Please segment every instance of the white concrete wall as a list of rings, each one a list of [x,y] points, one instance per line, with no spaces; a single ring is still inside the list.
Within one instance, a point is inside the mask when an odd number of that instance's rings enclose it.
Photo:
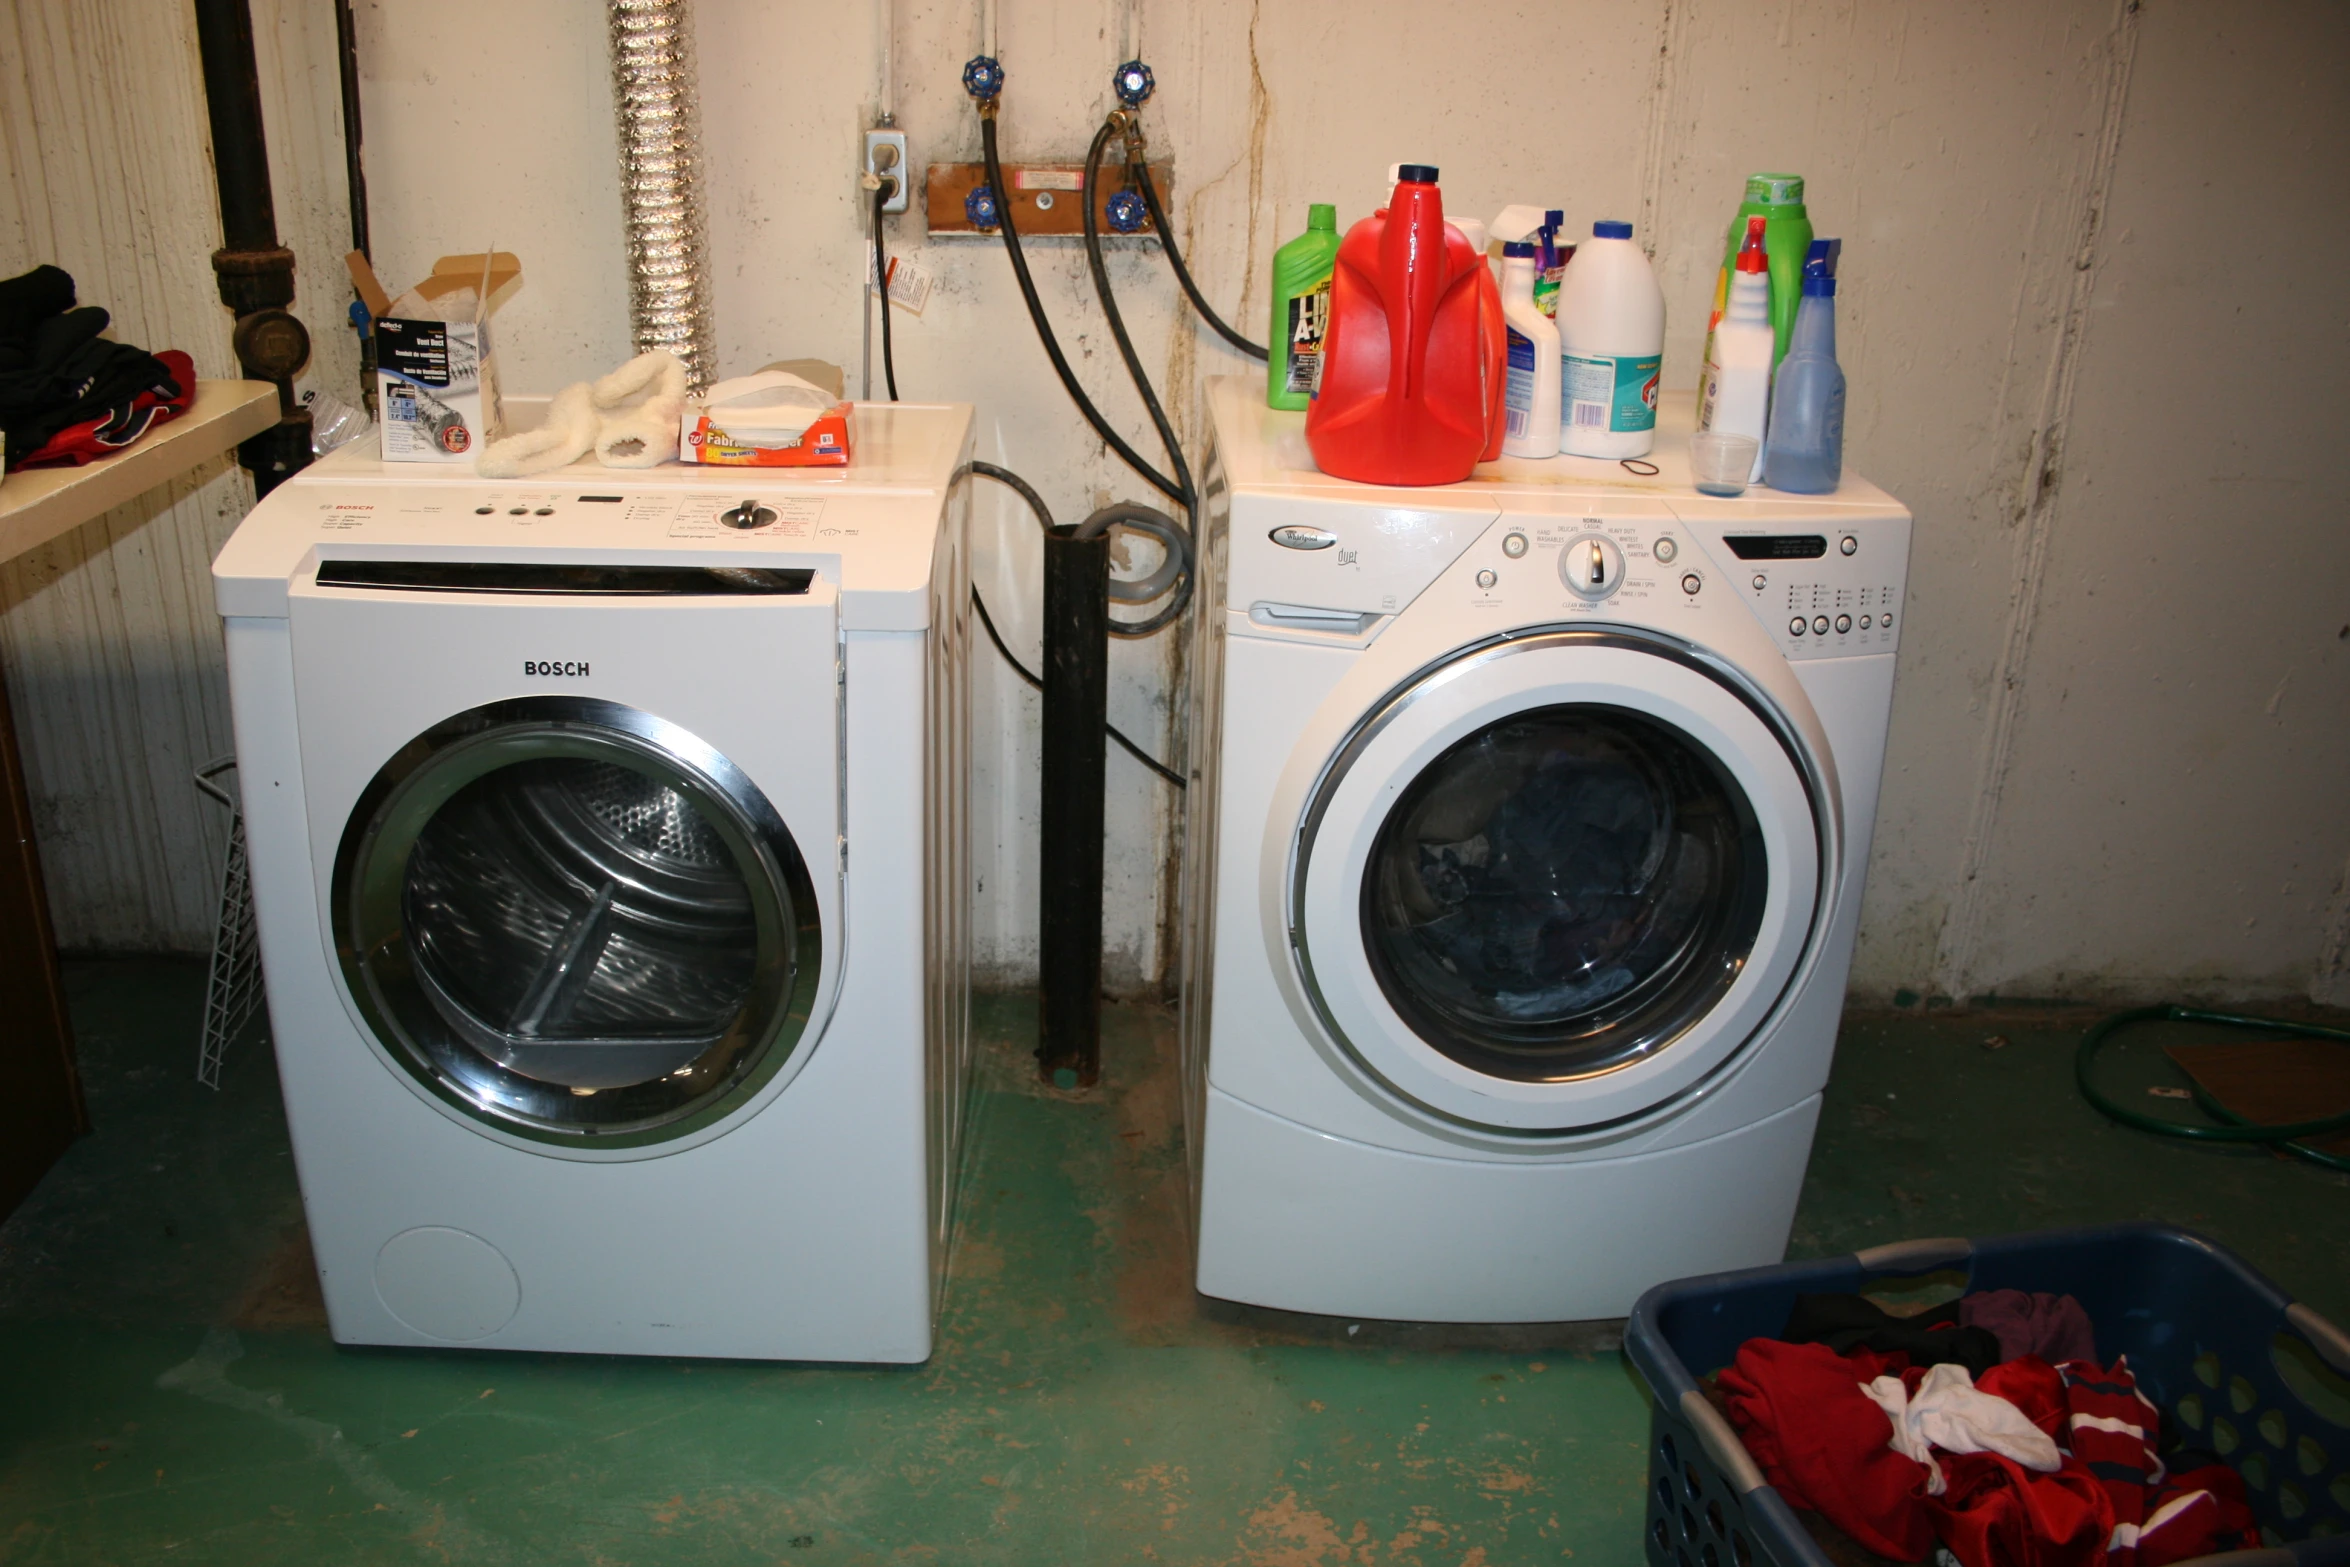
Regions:
[[[227,814],[192,788],[191,769],[232,749],[221,639],[207,571],[211,557],[252,504],[250,479],[225,456],[0,567],[0,640],[59,940],[66,949],[206,951],[216,918]],[[208,260],[221,238],[192,8],[143,0],[0,0],[0,277],[52,261],[74,274],[82,303],[108,308],[117,340],[190,352],[201,377],[235,376],[230,327]],[[338,388],[354,383],[358,350],[343,316],[342,254],[348,248],[333,10],[308,0],[252,0],[280,240],[298,252],[297,305],[314,334],[313,374]]]
[[[1848,460],[1908,500],[1920,521],[1890,766],[1855,983],[1860,993],[2350,995],[2349,532],[2321,480],[2342,414],[2344,213],[2329,194],[2350,63],[2343,11],[2319,0],[2252,8],[2189,0],[1936,3],[1692,0],[1420,9],[1275,0],[1037,0],[1001,8],[1006,156],[1075,158],[1107,105],[1110,67],[1138,47],[1161,83],[1146,116],[1155,150],[1176,160],[1176,213],[1202,286],[1256,334],[1265,265],[1315,199],[1366,212],[1391,160],[1437,161],[1457,211],[1532,200],[1637,222],[1668,289],[1668,382],[1693,381],[1699,318],[1742,175],[1763,167],[1806,173],[1816,228],[1846,238],[1841,330],[1853,391]],[[604,16],[589,0],[506,1],[407,0],[361,6],[368,163],[380,269],[395,289],[439,253],[494,242],[522,252],[529,278],[500,321],[513,386],[541,390],[605,370],[628,352]],[[922,165],[977,156],[977,125],[957,80],[985,25],[973,1],[701,0],[699,27],[721,369],[810,353],[857,366],[863,237],[850,165],[882,96],[881,21],[895,42],[887,93]],[[901,390],[980,405],[983,454],[1031,475],[1064,517],[1144,488],[1100,452],[1053,381],[997,247],[925,238],[913,216],[893,221],[891,243],[941,279],[924,317],[896,316]],[[982,964],[1001,979],[1033,964],[1036,722],[1032,696],[983,658],[977,743]],[[1163,975],[1173,815],[1162,787],[1113,750],[1108,936],[1113,983],[1137,989]],[[1155,254],[1113,257],[1131,325],[1196,451],[1200,378],[1248,366],[1184,319]],[[1034,266],[1079,372],[1138,444],[1148,430],[1089,302],[1075,248],[1034,247]],[[986,494],[978,581],[1014,645],[1033,655],[1038,551],[1026,517]],[[1170,646],[1116,647],[1112,718],[1173,754]],[[340,247],[303,252],[313,326],[332,325],[316,289]],[[304,169],[329,177],[336,127],[314,113]]]

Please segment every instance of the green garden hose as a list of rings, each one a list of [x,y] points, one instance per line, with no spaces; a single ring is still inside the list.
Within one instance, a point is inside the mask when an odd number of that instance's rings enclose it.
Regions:
[[[2282,1124],[2257,1124],[2228,1109],[2190,1079],[2194,1101],[2220,1125],[2205,1125],[2172,1121],[2130,1110],[2104,1095],[2092,1082],[2092,1065],[2097,1054],[2117,1033],[2136,1025],[2160,1021],[2215,1025],[2350,1044],[2350,1030],[2265,1018],[2221,1013],[2168,1004],[2123,1011],[2101,1021],[2085,1034],[2076,1054],[2076,1079],[2081,1094],[2094,1109],[2119,1124],[2159,1136],[2226,1144],[2277,1145],[2295,1156],[2334,1170],[2350,1171],[2350,1157],[2325,1153],[2300,1140],[2350,1130],[2350,1111],[2314,1120]]]

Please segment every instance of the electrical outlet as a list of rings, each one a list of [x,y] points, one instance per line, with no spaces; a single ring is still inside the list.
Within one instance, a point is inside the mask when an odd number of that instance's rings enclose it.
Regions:
[[[864,133],[860,175],[896,180],[896,189],[884,206],[884,212],[903,213],[909,209],[907,137],[903,131],[892,129],[870,129]]]

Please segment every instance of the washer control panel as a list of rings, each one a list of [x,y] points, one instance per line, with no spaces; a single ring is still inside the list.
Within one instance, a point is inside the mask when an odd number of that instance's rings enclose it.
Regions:
[[[1894,650],[1902,617],[1901,586],[1905,578],[1907,530],[1876,520],[1855,520],[1844,524],[1791,526],[1783,529],[1723,528],[1711,540],[1736,570],[1732,580],[1790,658],[1835,657]]]

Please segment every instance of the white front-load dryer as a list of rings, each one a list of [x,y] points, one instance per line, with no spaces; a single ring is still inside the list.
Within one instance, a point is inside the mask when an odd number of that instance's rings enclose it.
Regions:
[[[1669,405],[1653,477],[1581,458],[1488,465],[1464,484],[1407,491],[1349,484],[1313,471],[1297,419],[1228,382],[1216,385],[1195,672],[1182,1032],[1201,1291],[1254,1304],[1329,1314],[1435,1321],[1557,1321],[1620,1317],[1651,1283],[1780,1258],[1790,1229],[1841,1011],[1884,750],[1908,543],[1909,514],[1857,478],[1831,496],[1704,500],[1686,483],[1686,405]]]
[[[241,525],[216,563],[270,1018],[300,1183],[333,1334],[339,1342],[899,1363],[929,1355],[969,1068],[964,501],[953,480],[970,444],[968,408],[860,407],[857,464],[841,473],[575,468],[511,482],[339,453],[277,489]]]

